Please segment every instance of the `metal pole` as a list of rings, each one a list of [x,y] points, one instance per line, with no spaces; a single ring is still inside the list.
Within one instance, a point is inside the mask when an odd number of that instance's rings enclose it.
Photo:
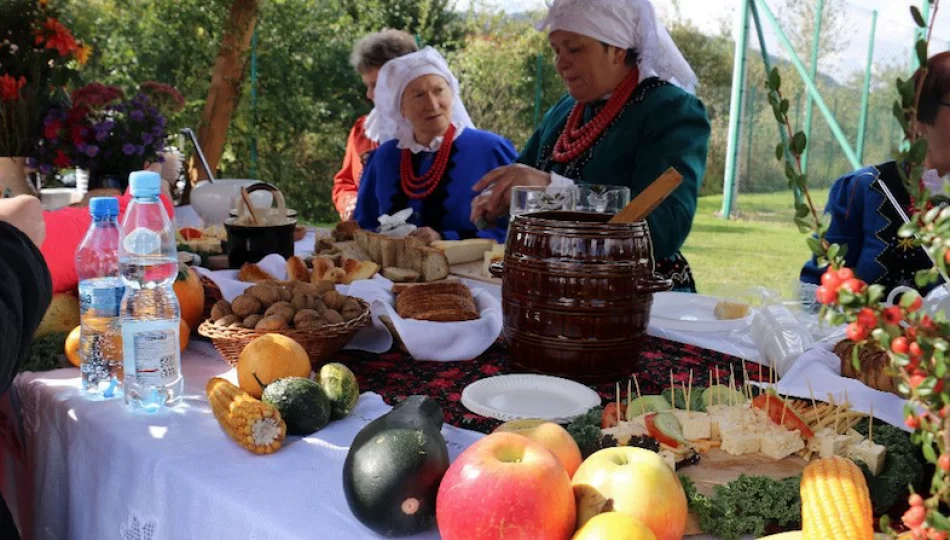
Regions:
[[[833,160],[835,152],[833,152],[831,145],[826,145],[827,158],[826,163],[826,178],[832,177],[832,168]],[[836,114],[838,109],[838,98],[835,94],[832,99],[833,114]]]
[[[737,163],[740,144],[739,138],[740,134],[747,51],[747,40],[749,32],[749,13],[752,0],[741,0],[740,4],[738,31],[734,56],[734,65],[731,89],[729,122],[723,190],[723,205],[721,211],[721,217],[727,219],[731,216],[734,202],[734,193],[737,170]]]
[[[810,78],[807,70],[794,50],[793,46],[766,2],[759,0],[751,0],[761,7],[780,42],[789,56],[792,63],[805,83],[807,89],[826,121],[840,147],[854,170],[861,167],[860,161],[852,148],[848,139],[820,94],[815,82]]]
[[[921,14],[925,23],[928,23],[930,18],[930,0],[922,0],[922,4]],[[915,31],[915,42],[926,38],[927,27],[922,28],[917,28]],[[912,49],[911,53],[912,61],[911,65],[912,67],[912,72],[916,71],[920,66],[915,49]]]
[[[543,84],[542,80],[543,78],[543,54],[539,53],[537,57],[535,98],[534,109],[534,120],[533,124],[535,128],[539,125],[541,116],[541,107]]]
[[[819,49],[823,18],[823,10],[825,0],[817,0],[815,20],[815,26],[812,38],[811,53],[810,77],[814,80],[817,75]],[[811,140],[813,110],[811,94],[806,94],[806,104],[804,130],[808,140]],[[807,174],[809,150],[807,146],[801,157],[802,174]]]
[[[257,82],[258,75],[257,64],[257,55],[258,33],[256,27],[252,35],[250,65],[251,77],[251,94],[252,116],[251,141],[250,149],[251,169],[251,178],[258,179],[258,160],[257,137],[258,122],[257,121],[257,107],[258,103]]]
[[[747,99],[748,121],[747,119],[746,131],[748,132],[746,150],[746,161],[745,174],[747,179],[751,177],[752,162],[755,126],[755,121],[756,117],[755,112],[755,108],[757,97],[757,90],[755,86],[750,86],[750,94]]]
[[[863,87],[861,111],[858,130],[857,151],[858,159],[864,162],[864,154],[866,131],[866,127],[868,114],[872,65],[876,32],[876,26],[878,13],[876,9],[872,13],[872,17],[869,42],[864,85]]]

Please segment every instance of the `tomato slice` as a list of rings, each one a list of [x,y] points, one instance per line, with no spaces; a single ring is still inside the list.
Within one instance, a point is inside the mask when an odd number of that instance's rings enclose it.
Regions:
[[[768,393],[763,393],[753,399],[752,404],[755,407],[766,411],[770,419],[776,424],[781,425],[790,430],[798,430],[804,438],[809,438],[814,436],[813,432],[797,413],[790,407],[786,403],[781,397]]]
[[[624,406],[621,404],[618,411],[618,404],[615,402],[610,402],[604,407],[601,425],[602,429],[604,429],[616,426],[622,418],[625,418],[625,413]]]
[[[658,413],[652,413],[644,417],[645,422],[649,435],[655,440],[672,448],[677,448],[681,443],[673,436],[665,432],[662,426],[657,426],[657,419]]]
[[[199,239],[203,237],[203,233],[199,230],[194,228],[188,227],[184,227],[179,230],[180,235],[186,240]]]

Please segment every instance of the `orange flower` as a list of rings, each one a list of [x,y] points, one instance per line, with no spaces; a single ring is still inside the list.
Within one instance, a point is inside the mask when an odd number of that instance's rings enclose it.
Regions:
[[[45,48],[57,50],[61,56],[66,56],[77,49],[79,46],[75,39],[67,28],[55,18],[50,17],[44,22],[43,29],[35,31],[35,41],[36,45],[42,45],[45,39]]]
[[[80,65],[84,65],[90,57],[93,50],[91,45],[86,44],[78,47],[74,52],[74,56],[77,61]]]
[[[21,76],[17,79],[7,74],[0,76],[0,100],[7,101],[15,101],[19,99],[19,91],[26,85],[26,81],[25,77]]]

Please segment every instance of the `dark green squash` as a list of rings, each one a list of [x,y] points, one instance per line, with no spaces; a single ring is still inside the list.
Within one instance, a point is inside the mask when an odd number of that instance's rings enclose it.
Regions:
[[[386,536],[408,535],[424,530],[434,523],[437,491],[442,478],[449,466],[448,449],[440,431],[443,420],[442,408],[434,401],[424,396],[411,396],[388,413],[365,426],[357,435],[347,455],[343,470],[343,487],[350,510],[359,521],[378,534]]]

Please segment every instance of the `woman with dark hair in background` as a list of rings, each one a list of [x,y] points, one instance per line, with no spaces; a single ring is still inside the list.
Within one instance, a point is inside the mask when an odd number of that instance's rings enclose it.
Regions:
[[[901,180],[898,163],[892,161],[854,171],[838,179],[831,189],[825,211],[832,217],[827,240],[847,247],[844,264],[855,272],[856,277],[870,284],[881,284],[888,290],[901,285],[916,288],[915,275],[917,271],[931,268],[932,264],[923,249],[913,246],[911,239],[898,239],[897,232],[903,222],[897,211],[887,199],[878,181],[883,182],[908,214],[912,205],[911,196]],[[914,130],[929,143],[922,186],[932,195],[950,195],[950,84],[950,51],[933,56],[928,62],[925,77],[921,69],[913,77],[921,94]],[[800,279],[806,285],[818,286],[825,269],[813,258],[803,266]],[[932,286],[921,290],[924,295]]]
[[[369,153],[381,144],[378,131],[375,126],[376,113],[375,109],[368,115],[358,118],[351,130],[347,141],[346,150],[341,170],[335,175],[332,192],[332,200],[343,221],[350,219],[355,209],[359,185],[364,165]],[[390,29],[367,35],[355,45],[351,57],[351,64],[360,76],[366,88],[366,98],[375,103],[375,94],[376,84],[380,69],[389,60],[415,52],[418,48],[414,38],[405,32]]]

